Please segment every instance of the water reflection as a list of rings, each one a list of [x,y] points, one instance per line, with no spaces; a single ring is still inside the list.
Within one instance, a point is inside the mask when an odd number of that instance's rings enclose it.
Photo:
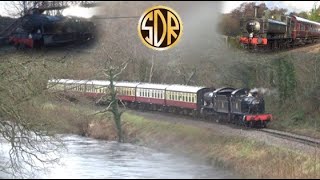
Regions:
[[[235,178],[235,176],[230,172],[202,164],[196,163],[189,159],[184,157],[178,157],[174,155],[160,152],[147,148],[130,144],[120,144],[116,142],[112,142],[99,140],[72,135],[68,135],[63,137],[68,150],[63,151],[60,164],[50,168],[48,173],[44,174],[43,173],[39,174],[37,178]]]

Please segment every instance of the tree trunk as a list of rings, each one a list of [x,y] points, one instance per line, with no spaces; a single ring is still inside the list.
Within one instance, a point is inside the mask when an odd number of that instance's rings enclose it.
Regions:
[[[110,82],[111,104],[111,111],[113,114],[114,120],[116,125],[118,137],[118,142],[122,142],[122,135],[121,118],[121,112],[119,112],[118,100],[116,96],[117,95],[116,92],[114,84],[114,78],[115,74],[111,68],[109,71]]]

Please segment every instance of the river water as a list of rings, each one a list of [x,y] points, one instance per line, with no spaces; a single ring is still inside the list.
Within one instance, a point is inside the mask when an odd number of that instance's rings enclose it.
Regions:
[[[67,148],[62,153],[60,163],[48,169],[47,174],[39,173],[36,178],[220,178],[239,178],[232,173],[232,172],[217,168],[208,165],[195,162],[189,158],[161,152],[148,148],[131,144],[113,142],[72,135],[63,136],[63,140],[65,143]]]

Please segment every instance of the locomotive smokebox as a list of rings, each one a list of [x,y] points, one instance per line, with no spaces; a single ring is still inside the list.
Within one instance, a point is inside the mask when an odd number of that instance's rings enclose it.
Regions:
[[[256,20],[251,20],[249,21],[248,21],[246,25],[246,29],[248,33],[259,33],[260,31],[260,23]]]

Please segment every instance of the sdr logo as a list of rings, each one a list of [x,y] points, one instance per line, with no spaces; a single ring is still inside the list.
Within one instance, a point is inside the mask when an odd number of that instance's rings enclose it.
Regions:
[[[142,41],[146,46],[156,50],[165,50],[170,48],[174,46],[178,42],[181,37],[183,28],[181,19],[177,13],[173,9],[163,6],[154,6],[144,12],[140,19],[138,26],[138,33]]]

